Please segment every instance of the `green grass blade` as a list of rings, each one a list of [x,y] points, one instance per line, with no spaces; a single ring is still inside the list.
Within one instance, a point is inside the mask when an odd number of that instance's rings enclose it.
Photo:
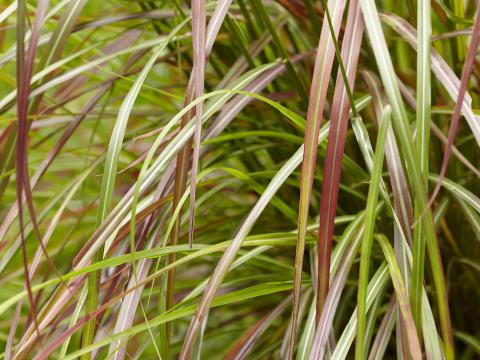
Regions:
[[[418,155],[420,171],[424,180],[424,187],[428,192],[428,184],[426,180],[428,176],[429,162],[430,125],[431,107],[431,89],[430,70],[431,14],[430,10],[431,6],[429,1],[418,1],[417,6],[417,43],[419,44],[417,54],[417,108],[416,131],[416,151]],[[414,257],[413,262],[411,290],[412,311],[418,331],[420,332],[422,321],[422,292],[424,277],[425,249],[425,236],[424,236],[421,222],[415,227],[414,240]],[[414,217],[418,219],[423,210],[422,204],[418,201],[415,201],[415,212]]]
[[[362,241],[359,278],[358,293],[357,333],[356,342],[355,355],[356,359],[362,359],[366,356],[365,345],[365,331],[367,312],[367,293],[371,252],[373,241],[373,237],[378,193],[383,164],[384,150],[385,143],[390,123],[391,110],[388,105],[384,110],[376,145],[367,201],[365,220],[365,228]]]

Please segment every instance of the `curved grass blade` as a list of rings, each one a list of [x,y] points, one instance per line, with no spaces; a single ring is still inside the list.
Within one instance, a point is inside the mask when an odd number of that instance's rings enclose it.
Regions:
[[[458,183],[451,180],[447,178],[443,178],[441,182],[442,186],[450,192],[455,195],[467,202],[471,206],[480,214],[480,198],[467,189],[462,186]],[[433,174],[429,174],[429,180],[437,184],[440,183],[440,179],[439,175]]]

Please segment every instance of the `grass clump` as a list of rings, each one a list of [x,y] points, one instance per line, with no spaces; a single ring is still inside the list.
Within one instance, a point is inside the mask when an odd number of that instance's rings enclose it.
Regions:
[[[313,359],[378,358],[476,359],[480,354],[480,329],[476,306],[480,298],[480,211],[478,54],[480,19],[477,1],[269,0],[91,2],[87,0],[35,1],[19,0],[0,6],[0,258],[0,350],[4,359],[144,358],[179,359]]]

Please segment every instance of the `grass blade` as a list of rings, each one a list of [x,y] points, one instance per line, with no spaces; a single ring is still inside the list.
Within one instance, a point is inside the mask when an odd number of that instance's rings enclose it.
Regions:
[[[206,23],[205,4],[205,0],[192,0],[192,40],[194,52],[193,56],[194,82],[194,91],[197,98],[203,95],[205,72],[205,60],[206,56],[205,45],[205,29]],[[203,102],[198,102],[195,109],[196,120],[195,129],[192,160],[190,198],[189,225],[189,244],[192,245],[193,241],[196,190],[195,186],[199,160],[201,133],[201,120],[203,108]]]
[[[430,121],[431,111],[430,49],[431,35],[431,22],[430,1],[418,1],[417,6],[417,41],[418,45],[417,56],[417,92],[416,149],[419,159],[419,166],[423,179],[425,189],[428,191],[427,181],[429,165]],[[422,293],[424,277],[425,247],[425,239],[422,228],[422,224],[420,223],[415,227],[414,240],[414,254],[412,274],[411,292],[412,310],[417,330],[420,331],[422,320]],[[419,218],[423,210],[421,202],[415,201],[415,218]]]
[[[422,351],[411,310],[409,303],[407,294],[398,265],[396,262],[393,250],[386,237],[382,235],[378,235],[377,238],[381,246],[389,266],[390,275],[394,286],[399,309],[407,331],[410,354],[414,359],[420,359],[422,356]]]
[[[390,123],[391,109],[387,106],[384,111],[378,135],[373,164],[372,174],[370,182],[366,208],[365,223],[365,227],[362,242],[358,291],[357,333],[355,355],[356,359],[362,359],[366,352],[364,348],[365,342],[365,330],[367,314],[367,292],[369,273],[369,268],[375,221],[375,212],[383,163],[384,147]]]
[[[392,298],[387,309],[386,313],[383,318],[377,333],[377,335],[373,343],[371,351],[368,359],[371,360],[383,359],[384,357],[385,351],[388,345],[395,322],[395,316],[396,304],[394,298]]]
[[[300,195],[298,217],[298,233],[297,248],[295,260],[294,290],[292,316],[292,327],[288,358],[292,360],[296,337],[296,332],[297,316],[300,302],[301,282],[301,277],[307,227],[309,208],[311,199],[313,180],[316,165],[318,142],[318,136],[322,120],[329,80],[333,64],[334,44],[331,36],[333,35],[337,38],[345,6],[345,1],[340,1],[329,1],[328,4],[332,18],[332,23],[336,34],[331,34],[327,21],[323,22],[322,29],[318,45],[313,77],[310,93],[310,97],[307,115],[307,125],[305,131],[305,137],[304,144],[305,148],[301,174]],[[316,315],[318,323],[321,311],[317,306]]]
[[[19,209],[19,222],[21,237],[23,264],[25,280],[25,286],[27,287],[31,309],[30,317],[33,317],[35,326],[38,333],[38,326],[36,308],[31,292],[30,274],[28,268],[28,260],[24,230],[24,220],[22,208],[23,202],[23,194],[25,196],[30,216],[36,235],[45,254],[49,258],[42,243],[42,238],[39,231],[35,211],[33,205],[32,194],[28,170],[27,148],[28,136],[28,121],[30,82],[33,71],[34,62],[38,39],[40,35],[41,25],[48,8],[48,1],[42,1],[38,3],[37,9],[37,13],[27,54],[25,54],[25,47],[24,43],[25,33],[25,23],[27,19],[26,11],[27,7],[26,1],[21,1],[18,3],[17,40],[17,62],[16,66],[17,74],[17,91],[19,98],[17,104],[17,113],[18,121],[17,125],[16,160],[16,179],[17,205]],[[17,320],[13,322],[17,325]]]
[[[350,101],[349,96],[353,90],[357,65],[362,41],[364,24],[358,1],[351,1],[349,5],[347,23],[342,48],[342,61],[345,65],[347,83],[345,83],[340,70],[338,72],[332,106],[331,121],[328,143],[323,172],[324,180],[322,184],[322,194],[320,208],[320,227],[318,243],[319,255],[319,263],[317,284],[319,296],[319,308],[317,305],[317,311],[322,308],[328,291],[330,281],[329,277],[330,267],[331,245],[333,237],[333,228],[337,205],[341,171],[342,162],[346,139],[349,116]],[[354,108],[354,116],[358,115]]]

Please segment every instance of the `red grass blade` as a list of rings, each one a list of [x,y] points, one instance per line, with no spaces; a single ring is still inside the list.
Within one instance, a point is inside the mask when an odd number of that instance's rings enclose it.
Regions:
[[[346,86],[350,86],[352,91],[354,85],[357,65],[361,47],[364,27],[363,19],[358,1],[350,1],[346,28],[342,48],[342,60],[345,65],[345,71],[349,84],[345,84],[340,69],[337,75],[336,84],[332,106],[331,119],[327,150],[324,165],[322,191],[320,210],[318,247],[318,282],[317,311],[322,309],[328,292],[330,280],[330,268],[331,248],[338,196],[343,155],[347,133],[350,105]],[[322,315],[320,311],[317,315],[318,320]]]
[[[42,24],[48,8],[48,1],[39,1],[37,8],[35,22],[33,26],[31,38],[28,52],[25,59],[25,22],[27,19],[26,11],[27,7],[26,1],[19,1],[18,6],[17,37],[17,92],[18,96],[17,107],[18,127],[16,149],[16,177],[17,202],[20,210],[19,214],[19,218],[21,237],[23,262],[25,279],[29,300],[31,307],[31,317],[33,316],[35,326],[38,332],[35,304],[32,296],[26,249],[26,240],[24,234],[24,221],[22,208],[24,191],[31,219],[35,229],[36,234],[40,242],[41,242],[35,215],[28,172],[27,148],[28,138],[28,120],[30,81],[33,70],[33,65],[39,36]]]

